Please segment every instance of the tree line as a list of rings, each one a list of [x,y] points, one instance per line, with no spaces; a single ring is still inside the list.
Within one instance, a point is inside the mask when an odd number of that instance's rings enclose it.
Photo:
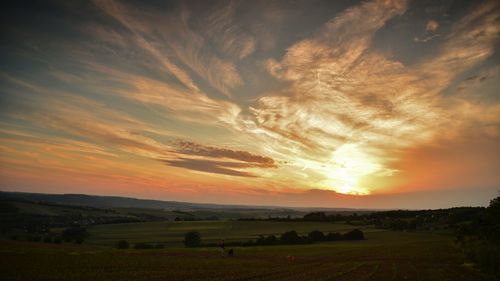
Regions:
[[[309,244],[317,242],[328,241],[357,240],[365,240],[364,234],[360,229],[355,229],[342,234],[340,233],[328,233],[326,234],[318,230],[312,231],[307,236],[301,236],[294,230],[285,232],[279,236],[271,235],[266,236],[261,234],[256,240],[240,241],[229,241],[224,244],[227,246],[256,246],[279,245],[290,245]],[[200,233],[195,231],[190,231],[185,234],[184,239],[184,245],[187,247],[214,247],[218,246],[218,243],[202,242]]]
[[[496,197],[495,199],[491,200],[489,206],[478,216],[473,217],[469,222],[463,224],[458,228],[456,236],[456,242],[467,260],[472,262],[480,267],[485,272],[495,275],[500,279],[500,197]]]

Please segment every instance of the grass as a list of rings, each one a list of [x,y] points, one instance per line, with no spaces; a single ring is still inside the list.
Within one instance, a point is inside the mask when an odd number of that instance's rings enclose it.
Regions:
[[[352,281],[420,280],[424,281],[443,280],[487,280],[481,274],[461,266],[461,258],[453,245],[452,237],[427,233],[385,232],[366,232],[367,241],[344,241],[313,244],[309,245],[254,247],[235,248],[236,257],[221,257],[215,248],[195,248],[171,247],[160,250],[118,250],[95,244],[62,244],[58,245],[15,241],[0,241],[0,280],[7,280],[136,280],[329,280]],[[173,229],[181,232],[194,227],[206,226],[200,230],[206,237],[215,237],[217,233],[234,234],[242,235],[247,232],[259,232],[249,225],[238,222],[207,225],[192,222],[175,224]],[[127,235],[134,235],[138,238],[145,239],[145,232],[133,227],[107,226],[91,230],[104,235],[106,229],[115,231],[116,236],[120,230],[128,230]],[[269,227],[269,231],[281,232],[283,226],[258,224],[253,227]],[[152,224],[146,229],[153,230],[167,226]],[[332,225],[330,230],[341,230],[345,225]],[[286,258],[293,254],[295,262]],[[243,231],[235,227],[248,227]],[[320,229],[319,225],[308,225]],[[299,231],[306,231],[305,227]]]
[[[305,235],[313,230],[319,230],[325,232],[344,232],[361,227],[344,224],[325,222],[284,222],[262,221],[199,221],[193,222],[183,221],[175,222],[171,221],[161,222],[135,223],[102,225],[95,226],[89,229],[91,236],[87,243],[99,245],[112,245],[118,240],[127,240],[132,243],[147,242],[161,243],[170,246],[178,246],[182,245],[184,234],[189,231],[196,231],[200,232],[203,242],[216,242],[223,238],[229,241],[245,241],[249,239],[256,239],[260,234],[268,235],[272,234],[276,235],[280,235],[286,231],[295,230],[301,235]],[[364,231],[378,231],[370,227],[365,226]]]

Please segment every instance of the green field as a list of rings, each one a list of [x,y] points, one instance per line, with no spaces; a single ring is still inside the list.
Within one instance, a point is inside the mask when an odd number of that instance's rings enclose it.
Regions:
[[[184,234],[189,231],[198,231],[201,235],[203,242],[216,242],[222,239],[229,241],[246,241],[250,239],[255,239],[260,235],[269,235],[273,234],[278,236],[286,231],[295,230],[301,235],[307,235],[310,231],[315,230],[326,232],[346,232],[357,227],[363,229],[364,232],[371,231],[379,231],[370,227],[363,227],[327,222],[299,222],[251,221],[215,221],[181,222],[166,221],[162,222],[130,223],[122,224],[97,225],[89,229],[91,235],[87,242],[92,244],[103,245],[112,245],[119,240],[126,240],[132,243],[143,242],[160,243],[169,246],[181,246],[183,241]]]
[[[236,247],[234,257],[221,257],[216,248],[196,248],[170,247],[159,250],[119,250],[95,244],[107,244],[116,239],[125,238],[130,241],[178,241],[183,232],[198,229],[204,237],[216,239],[222,236],[226,238],[245,238],[262,233],[279,233],[290,229],[289,223],[271,222],[177,222],[96,226],[91,229],[93,238],[84,244],[50,244],[4,240],[0,242],[1,280],[272,280],[376,280],[385,281],[396,280],[449,281],[470,280],[488,280],[475,270],[462,266],[459,251],[453,246],[453,237],[428,233],[376,231],[365,231],[365,241],[344,241],[319,243],[307,245],[282,246]],[[322,223],[294,223],[292,228],[300,232],[306,232],[315,229],[326,231],[342,231],[347,225]],[[292,261],[287,256],[294,256],[296,260]],[[161,237],[166,234],[172,234],[166,238]]]

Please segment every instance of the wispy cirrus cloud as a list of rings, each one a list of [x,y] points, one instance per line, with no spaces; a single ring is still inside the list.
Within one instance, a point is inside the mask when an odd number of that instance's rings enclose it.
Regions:
[[[210,41],[214,43],[222,56],[227,56],[231,58],[243,59],[251,54],[255,51],[257,42],[255,38],[247,32],[244,31],[235,20],[236,15],[235,12],[237,4],[231,1],[232,2],[222,2],[211,8],[201,22],[201,23],[206,29],[204,33]]]
[[[119,157],[114,153],[123,153],[155,160],[160,159],[164,163],[170,166],[216,174],[247,177],[260,177],[244,169],[262,169],[277,168],[276,163],[272,158],[258,155],[246,151],[208,146],[186,141],[180,141],[170,145],[161,142],[147,135],[170,135],[156,129],[143,121],[108,107],[104,104],[81,96],[63,92],[52,92],[44,86],[16,79],[9,78],[15,87],[23,88],[38,95],[36,99],[43,98],[46,102],[44,106],[33,107],[27,103],[29,113],[13,113],[12,117],[21,120],[28,121],[38,126],[58,132],[62,132],[87,141],[83,142],[69,139],[62,141],[47,141],[42,138],[29,135],[24,136],[19,132],[6,131],[6,136],[1,137],[1,141],[8,141],[14,138],[17,143],[33,148],[40,148],[51,151],[62,158],[66,157],[64,151],[97,154],[101,156],[112,156]],[[179,89],[173,89],[167,84],[107,69],[102,73],[111,76],[113,80],[120,81],[131,88],[124,93],[123,87],[115,93],[135,100],[138,94],[142,102],[160,105],[164,105],[173,111],[179,111],[182,116],[182,111],[196,112],[219,121],[224,121],[224,114],[213,110],[210,100],[207,96],[205,102],[190,94]],[[223,112],[229,109],[214,102]],[[157,98],[151,100],[142,95]],[[99,144],[109,149],[100,148]],[[153,91],[158,88],[158,92]]]
[[[371,175],[391,175],[395,172],[386,164],[398,156],[390,151],[428,142],[439,135],[443,136],[442,126],[458,130],[457,123],[467,122],[467,117],[450,114],[454,110],[450,103],[453,99],[441,96],[441,91],[448,86],[452,78],[491,55],[498,40],[498,5],[492,1],[480,6],[470,14],[455,24],[440,52],[435,56],[413,66],[406,66],[373,50],[370,44],[375,33],[390,19],[405,12],[406,1],[371,1],[351,8],[331,20],[311,38],[300,41],[291,46],[280,61],[272,60],[268,62],[269,72],[277,78],[291,83],[290,87],[260,98],[252,110],[254,115],[247,119],[243,127],[249,131],[281,143],[286,140],[291,146],[275,148],[285,155],[287,150],[295,155],[289,159],[305,169],[311,169],[324,175],[319,186],[328,186],[345,191],[342,186],[358,185],[358,189],[366,191],[358,182],[343,178],[334,171],[350,174],[351,179]],[[450,131],[445,135],[454,135]]]
[[[232,21],[234,17],[232,2],[225,5],[215,13],[210,13],[201,20],[190,14],[189,10],[182,5],[178,14],[163,15],[153,11],[149,11],[145,13],[136,13],[133,6],[110,0],[96,1],[96,3],[103,11],[127,27],[133,35],[136,46],[147,53],[164,67],[168,72],[172,74],[187,87],[194,91],[200,91],[200,88],[188,72],[187,69],[197,74],[200,78],[225,95],[230,96],[230,90],[244,83],[232,59],[241,59],[252,53],[255,48],[255,41],[252,36],[237,28]],[[97,27],[101,36],[108,40],[105,30]],[[208,46],[217,46],[218,53]],[[110,35],[117,39],[117,34],[113,32]]]
[[[123,112],[112,109],[102,103],[87,98],[62,91],[56,91],[37,84],[17,79],[7,78],[13,83],[14,87],[18,87],[34,94],[22,101],[25,113],[11,112],[9,116],[21,120],[28,121],[40,127],[67,133],[95,142],[111,145],[116,149],[128,150],[148,157],[159,156],[167,157],[169,147],[149,137],[144,136],[143,132],[156,132],[156,130],[147,124]]]
[[[105,77],[106,82],[112,81],[115,85],[110,86],[105,83],[102,83],[96,86],[96,91],[102,91],[104,95],[108,95],[148,105],[162,108],[166,111],[165,114],[174,113],[171,118],[192,122],[213,124],[219,122],[226,124],[232,124],[242,109],[236,103],[210,97],[205,93],[201,91],[191,91],[169,82],[151,78],[141,74],[133,73],[109,67],[96,62],[86,63],[90,69],[97,73],[99,77]],[[90,77],[88,80],[82,81],[91,83],[94,77]],[[118,83],[119,87],[115,87]]]
[[[96,5],[102,9],[106,13],[124,25],[132,34],[134,43],[141,49],[147,53],[161,65],[167,71],[172,74],[185,86],[190,89],[195,91],[199,90],[189,75],[189,74],[179,67],[168,58],[168,56],[164,55],[159,48],[155,46],[154,42],[150,42],[145,36],[150,30],[151,28],[133,16],[131,11],[126,6],[119,2],[111,0],[103,0],[101,1],[95,1]],[[104,32],[104,30],[100,30],[101,36],[107,37],[107,33]],[[118,37],[113,32],[114,37],[118,39]]]

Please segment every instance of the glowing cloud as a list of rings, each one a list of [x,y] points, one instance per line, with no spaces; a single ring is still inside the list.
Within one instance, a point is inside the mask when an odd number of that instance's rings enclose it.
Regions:
[[[201,201],[208,200],[230,203],[257,203],[274,198],[297,205],[337,202],[358,194],[362,198],[379,198],[380,194],[438,189],[496,188],[500,182],[496,168],[500,157],[500,121],[498,48],[500,29],[499,1],[483,1],[452,9],[439,6],[439,13],[429,14],[437,4],[399,0],[364,1],[351,5],[329,1],[288,3],[274,2],[128,2],[116,0],[96,0],[90,3],[40,3],[48,14],[21,6],[7,15],[2,32],[5,44],[0,45],[3,63],[0,67],[0,186],[26,190],[34,186],[42,191],[105,193]],[[53,17],[51,11],[68,17]]]

